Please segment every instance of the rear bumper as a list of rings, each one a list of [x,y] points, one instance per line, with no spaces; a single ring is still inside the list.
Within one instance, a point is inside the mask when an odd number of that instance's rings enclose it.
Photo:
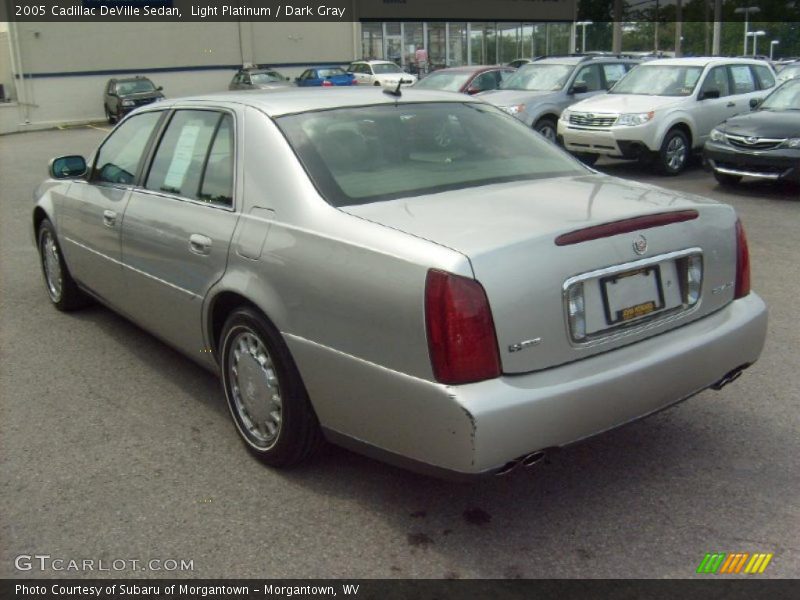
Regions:
[[[703,152],[704,157],[709,166],[716,171],[724,174],[746,176],[767,180],[783,180],[800,181],[800,150],[792,149],[785,149],[761,151],[749,151],[733,148],[727,145],[709,141],[705,144]]]
[[[767,314],[765,304],[754,292],[695,322],[635,344],[541,372],[510,376],[463,386],[445,386],[400,374],[287,335],[288,340],[323,428],[333,441],[412,469],[461,476],[494,473],[506,463],[537,450],[569,444],[658,411],[711,386],[735,368],[754,363],[761,352],[766,334]]]

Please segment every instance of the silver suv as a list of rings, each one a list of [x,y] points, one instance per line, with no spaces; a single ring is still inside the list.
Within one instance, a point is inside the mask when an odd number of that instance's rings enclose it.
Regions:
[[[614,56],[564,56],[539,59],[521,67],[497,89],[480,94],[481,98],[497,106],[533,128],[550,140],[555,140],[558,120],[563,110],[574,103],[608,90],[632,68],[640,62],[639,60]]]
[[[684,169],[692,152],[700,150],[714,127],[730,117],[749,110],[751,101],[755,102],[775,86],[775,75],[770,64],[760,60],[733,58],[697,57],[655,60],[638,67],[622,80],[606,95],[585,100],[564,111],[558,124],[558,134],[566,149],[591,165],[600,155],[648,161],[654,157],[663,174],[676,175]]]

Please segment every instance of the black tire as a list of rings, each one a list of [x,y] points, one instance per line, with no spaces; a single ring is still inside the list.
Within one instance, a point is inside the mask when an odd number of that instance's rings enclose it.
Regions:
[[[378,87],[382,84],[378,81],[374,81],[373,86],[378,86]]]
[[[556,120],[550,117],[542,117],[535,123],[533,128],[544,137],[554,143],[556,142],[557,130],[557,125]]]
[[[118,118],[112,115],[111,111],[107,105],[104,106],[105,115],[106,119],[109,124],[114,124],[116,123]]]
[[[740,182],[743,176],[737,175],[727,174],[718,172],[715,170],[713,173],[715,178],[720,185],[724,187],[736,187]]]
[[[44,219],[39,226],[37,238],[41,266],[48,295],[55,308],[61,311],[72,311],[83,307],[90,303],[90,299],[81,291],[72,277],[64,260],[53,225],[48,219]]]
[[[240,437],[250,451],[266,464],[275,467],[289,467],[307,460],[322,444],[322,436],[318,421],[297,368],[287,346],[276,328],[254,308],[242,307],[232,312],[224,324],[220,340],[220,360],[223,386],[231,415]]]
[[[685,168],[690,160],[691,150],[687,136],[681,129],[672,129],[666,135],[663,141],[659,152],[658,161],[658,165],[662,174],[672,176],[680,174]]]
[[[586,165],[591,167],[596,163],[600,156],[596,154],[586,153],[575,153],[574,156],[579,160]]]

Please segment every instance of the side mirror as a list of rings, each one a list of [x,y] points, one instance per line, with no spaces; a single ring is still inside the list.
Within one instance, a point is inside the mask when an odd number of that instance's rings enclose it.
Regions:
[[[712,99],[716,99],[720,97],[720,90],[716,89],[709,89],[702,92],[701,93],[698,99],[701,100]]]
[[[481,89],[476,86],[471,85],[466,89],[466,93],[469,95],[474,95],[482,91]]]
[[[286,82],[287,81],[290,81],[290,77],[285,77]]]
[[[294,81],[297,83],[301,82],[300,81],[300,77],[295,77]]]
[[[159,86],[156,88],[159,92],[163,91],[163,86]]]
[[[588,92],[588,85],[585,83],[574,83],[570,90],[570,94],[579,94]]]
[[[48,166],[49,175],[56,179],[63,179],[81,176],[86,173],[87,167],[84,157],[77,155],[70,155],[52,159]]]
[[[751,98],[749,102],[749,105],[751,109],[755,109],[756,108],[763,102],[763,98]]]

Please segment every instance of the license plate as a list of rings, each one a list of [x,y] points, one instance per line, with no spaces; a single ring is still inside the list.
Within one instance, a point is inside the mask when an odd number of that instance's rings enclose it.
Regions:
[[[665,305],[659,265],[652,266],[607,277],[600,280],[606,320],[609,325],[613,325],[641,318],[663,309]]]

